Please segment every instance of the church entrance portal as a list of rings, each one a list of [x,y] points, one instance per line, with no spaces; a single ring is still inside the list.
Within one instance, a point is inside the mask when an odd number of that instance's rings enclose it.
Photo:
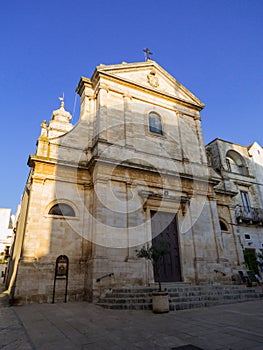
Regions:
[[[157,245],[159,242],[163,241],[168,242],[169,248],[169,253],[163,257],[163,262],[161,265],[161,282],[176,282],[181,281],[181,273],[180,260],[179,249],[178,236],[176,222],[176,216],[174,213],[162,212],[151,211],[152,240],[152,243]],[[154,273],[155,281],[157,280],[156,275],[156,267],[154,264]]]

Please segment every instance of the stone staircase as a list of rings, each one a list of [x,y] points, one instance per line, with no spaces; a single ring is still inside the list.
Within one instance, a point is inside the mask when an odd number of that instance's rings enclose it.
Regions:
[[[162,285],[169,292],[170,310],[178,310],[194,308],[206,307],[223,304],[243,302],[257,299],[258,298],[263,298],[263,294],[262,287],[250,287],[235,285],[198,285],[176,284]],[[152,310],[152,299],[151,294],[153,291],[157,291],[157,287],[132,287],[130,288],[124,288],[114,289],[104,295],[106,296],[101,297],[97,303],[98,305],[108,309],[117,309],[148,310]]]

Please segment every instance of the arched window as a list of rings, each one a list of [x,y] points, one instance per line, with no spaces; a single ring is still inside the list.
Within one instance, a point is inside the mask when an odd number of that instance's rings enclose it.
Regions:
[[[248,171],[244,160],[242,156],[237,152],[235,151],[231,150],[227,152],[226,156],[226,160],[228,171],[241,174],[244,175],[248,175]]]
[[[227,224],[222,220],[221,219],[219,220],[220,226],[221,231],[229,231]]]
[[[162,124],[161,117],[156,113],[152,112],[150,113],[149,114],[149,130],[154,133],[161,135],[163,135]]]
[[[75,217],[75,213],[72,207],[69,205],[65,203],[58,203],[54,205],[53,205],[49,211],[48,215],[65,216],[63,217],[68,216]]]

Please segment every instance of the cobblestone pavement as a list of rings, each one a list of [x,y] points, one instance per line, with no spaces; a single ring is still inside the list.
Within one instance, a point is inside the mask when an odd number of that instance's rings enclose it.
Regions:
[[[112,349],[116,350],[143,349],[175,349],[180,346],[184,350],[199,348],[206,350],[263,350],[263,300],[198,309],[176,311],[160,315],[154,314],[150,311],[125,311],[105,310],[95,305],[84,302],[49,304],[36,304],[12,307],[6,306],[3,292],[0,296],[0,349],[10,350],[45,349],[51,350],[56,349],[70,350],[81,349]],[[182,347],[190,344],[195,347]]]

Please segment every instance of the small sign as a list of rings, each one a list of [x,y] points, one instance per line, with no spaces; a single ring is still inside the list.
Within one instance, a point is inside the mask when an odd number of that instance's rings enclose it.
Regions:
[[[66,280],[65,289],[65,295],[64,302],[67,302],[67,296],[68,278],[69,260],[67,256],[65,255],[61,255],[57,257],[56,261],[55,270],[54,282],[53,291],[53,295],[52,302],[53,304],[55,300],[56,280],[59,279]]]
[[[62,277],[66,278],[68,273],[68,257],[64,255],[61,255],[57,258],[56,263],[56,277]]]

